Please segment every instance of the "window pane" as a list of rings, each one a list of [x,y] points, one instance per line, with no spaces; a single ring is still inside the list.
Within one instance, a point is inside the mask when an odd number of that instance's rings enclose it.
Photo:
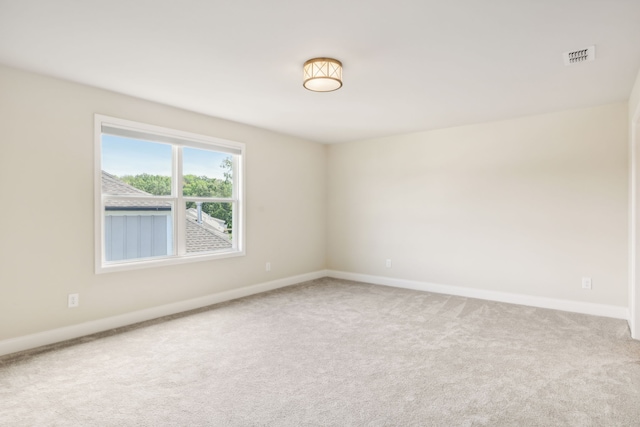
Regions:
[[[227,250],[232,248],[232,203],[218,203],[186,202],[186,252],[188,253]]]
[[[142,196],[149,195],[171,195],[172,150],[171,145],[109,135],[102,135],[101,139],[102,155],[102,164],[103,194],[134,194]]]
[[[139,202],[127,200],[110,200],[105,208],[104,237],[104,246],[105,262],[158,257],[173,255],[173,215],[170,203],[162,202],[157,202],[157,206],[153,207],[149,205],[152,201]]]
[[[183,172],[184,180],[183,195],[187,196],[202,197],[232,197],[232,156],[228,154],[207,150],[185,147],[183,151]]]

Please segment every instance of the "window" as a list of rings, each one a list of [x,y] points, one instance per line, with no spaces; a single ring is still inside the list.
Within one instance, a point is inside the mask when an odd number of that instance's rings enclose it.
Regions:
[[[96,213],[96,273],[244,255],[243,204],[243,166],[244,144],[100,115],[95,115],[96,161],[95,173]]]

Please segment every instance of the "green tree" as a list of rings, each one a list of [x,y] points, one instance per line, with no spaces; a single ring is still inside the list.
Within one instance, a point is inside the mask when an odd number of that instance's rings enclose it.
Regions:
[[[117,178],[120,180],[133,187],[153,195],[162,196],[171,194],[171,177],[158,175],[154,175],[143,173],[135,176],[127,175]]]

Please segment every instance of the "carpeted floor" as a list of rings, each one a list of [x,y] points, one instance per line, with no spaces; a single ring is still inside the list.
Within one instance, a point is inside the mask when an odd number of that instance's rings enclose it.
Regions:
[[[80,339],[73,342],[0,359],[0,426],[563,426],[640,426],[640,342],[630,340],[626,321],[364,284],[326,278],[172,317]]]

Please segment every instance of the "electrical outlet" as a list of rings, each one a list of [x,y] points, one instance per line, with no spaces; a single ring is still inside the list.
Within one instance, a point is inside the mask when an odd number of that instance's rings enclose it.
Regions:
[[[79,306],[79,294],[77,293],[73,294],[69,294],[68,297],[68,308],[74,308]]]
[[[392,268],[392,261],[391,259],[387,259],[386,262],[386,268]]]
[[[592,279],[589,277],[583,277],[582,280],[582,289],[589,290],[593,289],[592,288]]]
[[[266,272],[270,272],[271,270],[271,264],[270,262],[266,262],[265,269]]]

